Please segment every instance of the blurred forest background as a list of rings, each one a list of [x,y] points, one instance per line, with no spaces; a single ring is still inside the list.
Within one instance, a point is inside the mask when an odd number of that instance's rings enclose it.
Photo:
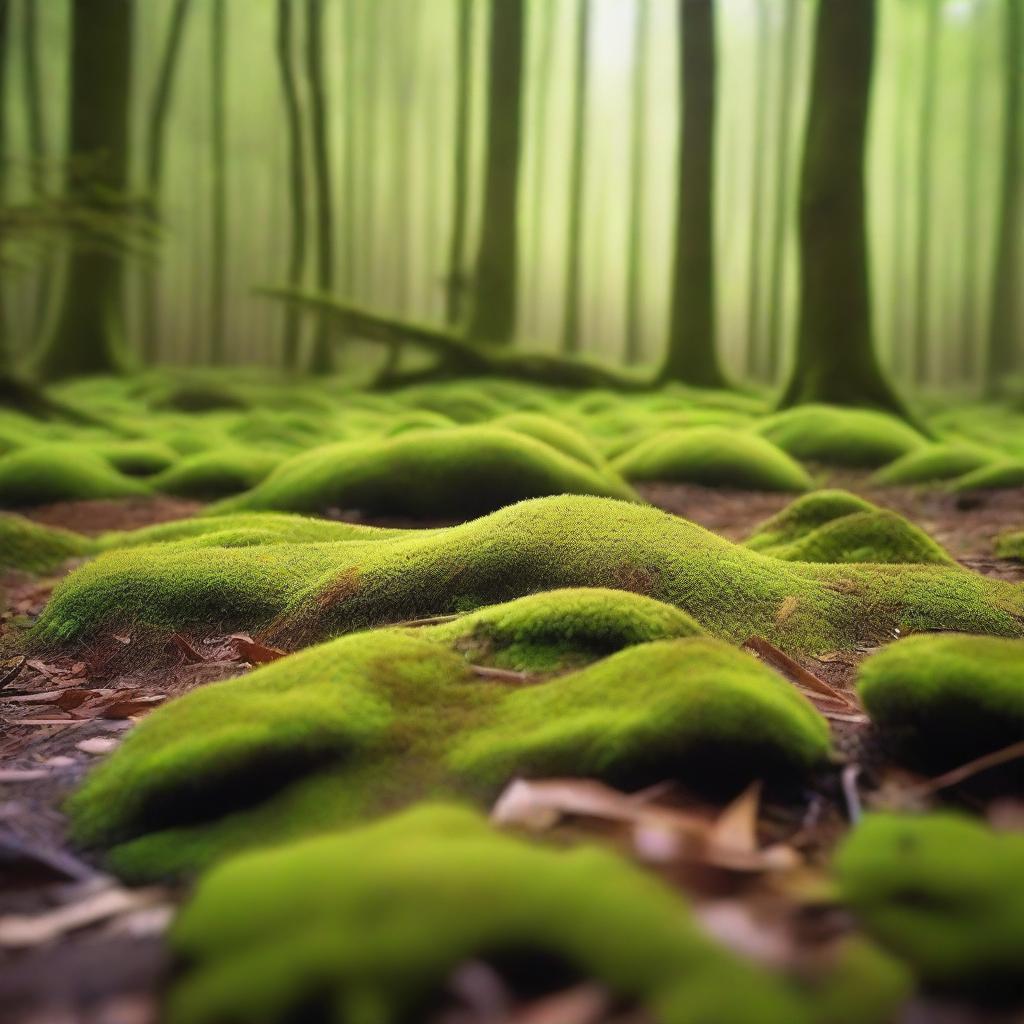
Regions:
[[[69,144],[74,5],[105,35],[113,110],[121,97],[128,131],[123,199],[142,220],[129,230],[99,224],[93,244],[114,246],[125,268],[123,339],[140,363],[317,365],[318,324],[256,293],[258,285],[296,285],[341,296],[378,311],[425,323],[456,324],[466,316],[486,199],[488,145],[504,147],[504,174],[513,175],[517,243],[513,333],[523,349],[581,354],[624,366],[661,361],[669,329],[681,142],[683,0],[241,0],[0,0],[1,201],[16,230],[5,232],[0,325],[10,361],[27,362],[56,328],[68,265],[66,184],[83,170]],[[1000,261],[1018,261],[1022,243],[1023,0],[878,0],[866,166],[872,314],[879,357],[902,386],[969,392],[1021,369],[1022,288],[1012,293],[1010,357],[993,367],[989,354]],[[713,4],[715,81],[713,203],[716,334],[721,364],[731,379],[781,384],[793,352],[798,317],[798,193],[814,51],[815,0],[718,0]],[[354,343],[337,349],[337,368],[370,368],[384,358],[379,347]],[[20,210],[33,228],[18,231]]]

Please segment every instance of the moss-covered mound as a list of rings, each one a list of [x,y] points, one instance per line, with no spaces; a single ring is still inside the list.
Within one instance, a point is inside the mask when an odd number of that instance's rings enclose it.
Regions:
[[[929,444],[909,452],[876,472],[871,479],[872,484],[883,486],[902,486],[947,481],[985,467],[993,461],[993,455],[978,446],[964,443],[947,442]]]
[[[180,459],[176,464],[152,478],[150,482],[154,489],[167,494],[204,500],[218,499],[248,490],[262,481],[282,463],[284,456],[277,453],[233,446],[202,452]]]
[[[949,486],[954,491],[960,493],[978,490],[992,490],[1024,487],[1024,460],[1000,460],[963,475],[952,482]]]
[[[539,593],[461,616],[456,621],[423,629],[420,634],[455,647],[474,663],[524,671],[550,671],[582,665],[633,645],[661,639],[701,635],[702,629],[689,615],[670,605],[630,592],[583,587]]]
[[[118,472],[101,456],[78,445],[54,443],[19,449],[0,458],[0,506],[9,508],[65,501],[129,497],[150,493],[145,485]]]
[[[585,464],[603,470],[607,469],[605,461],[589,441],[578,431],[551,416],[529,412],[519,412],[500,417],[490,425],[496,427],[532,437]]]
[[[995,552],[998,557],[1020,561],[1024,561],[1024,531],[1008,533],[997,538],[995,545]]]
[[[883,563],[952,564],[952,558],[922,530],[896,513],[878,508],[844,491],[822,491],[801,498],[759,526],[746,542],[751,549],[786,561],[832,563]]]
[[[594,978],[627,1003],[647,1009],[665,1024],[704,1024],[708,1022],[801,1024],[809,1019],[806,1010],[784,986],[711,943],[672,892],[606,851],[584,846],[568,851],[541,847],[494,832],[484,820],[461,808],[432,804],[346,834],[327,836],[232,860],[207,875],[174,926],[171,945],[191,967],[172,991],[168,1015],[169,1024],[217,1024],[228,1019],[275,1024],[310,1018],[395,1024],[426,1018],[454,970],[469,959],[534,963],[534,983],[546,969],[554,986]]]
[[[94,450],[105,459],[116,469],[125,475],[147,477],[161,472],[171,467],[178,459],[178,453],[168,445],[158,441],[146,441],[139,440],[107,443],[95,446]]]
[[[489,801],[512,777],[524,775],[581,775],[639,786],[677,772],[697,786],[736,786],[755,778],[797,774],[826,759],[830,743],[827,723],[796,690],[749,655],[709,638],[693,637],[634,645],[578,671],[518,688],[480,679],[460,653],[418,631],[384,630],[343,638],[280,660],[244,677],[194,690],[148,716],[70,801],[76,837],[84,843],[108,846],[142,836],[119,850],[113,864],[136,877],[192,869],[223,850],[270,842],[352,821],[425,796],[455,793]]]
[[[811,478],[797,462],[770,442],[757,435],[721,427],[710,426],[685,430],[673,430],[653,436],[621,455],[613,464],[623,476],[632,481],[688,482],[716,486],[775,491],[804,491],[812,486]]]
[[[756,424],[755,431],[798,460],[818,462],[830,465],[869,468],[877,468],[924,446],[926,442],[922,435],[901,420],[880,412],[820,405],[803,405],[769,416]]]
[[[874,938],[909,963],[927,983],[940,988],[965,989],[984,996],[1024,999],[1024,835],[995,833],[968,819],[944,813],[920,817],[876,814],[865,819],[840,848],[835,864],[843,897]]]
[[[864,661],[859,668],[857,689],[874,723],[911,757],[931,767],[950,767],[1024,739],[1024,641],[958,634],[935,634],[910,637],[884,648]]]
[[[463,518],[489,511],[528,497],[568,493],[632,499],[631,489],[609,469],[599,470],[525,435],[489,427],[468,427],[442,431],[417,431],[386,439],[338,444],[317,448],[288,460],[255,489],[219,506],[222,511],[270,509],[313,512],[334,508],[351,509],[374,515]]]
[[[92,552],[95,546],[89,539],[70,531],[40,525],[18,515],[0,513],[0,570],[14,569],[34,573],[46,572],[71,558],[85,555]]]
[[[56,590],[36,629],[35,640],[40,646],[88,641],[115,624],[135,623],[177,629],[195,626],[257,629],[276,617],[273,633],[283,643],[321,638],[387,623],[464,611],[549,589],[592,585],[641,593],[682,609],[714,635],[739,642],[756,633],[788,649],[818,651],[889,637],[892,630],[949,629],[1008,636],[1024,634],[1024,595],[1019,587],[953,566],[819,565],[788,563],[753,552],[684,520],[643,506],[597,498],[563,496],[524,502],[461,526],[376,540],[223,548],[213,560],[205,548],[183,544],[108,553],[77,570]]]

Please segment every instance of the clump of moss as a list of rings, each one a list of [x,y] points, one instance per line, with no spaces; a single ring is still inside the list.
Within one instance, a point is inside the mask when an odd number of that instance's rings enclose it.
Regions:
[[[149,407],[159,410],[166,410],[189,413],[197,413],[229,409],[247,409],[251,403],[236,387],[219,380],[188,379],[160,385],[149,398]]]
[[[215,449],[185,457],[150,481],[155,490],[168,494],[205,500],[218,499],[248,490],[261,482],[282,463],[284,456],[277,453],[239,447]]]
[[[980,490],[991,490],[1024,487],[1024,460],[999,460],[987,465],[983,466],[956,479],[949,485],[951,490],[959,493]]]
[[[839,466],[877,468],[920,448],[926,444],[924,437],[901,420],[880,412],[812,404],[797,407],[773,414],[757,424],[754,430],[797,459]]]
[[[331,835],[231,860],[206,876],[172,929],[171,946],[191,967],[171,992],[169,1024],[212,1024],[229,1019],[283,1023],[319,1005],[334,1019],[392,1024],[425,1017],[457,966],[471,959],[529,958],[547,966],[555,984],[595,978],[628,1004],[639,1005],[667,1024],[694,1024],[709,1021],[803,1024],[808,1018],[804,1007],[784,985],[711,943],[672,892],[610,853],[590,846],[557,851],[496,833],[481,818],[462,808],[431,804],[349,833]]]
[[[877,814],[864,818],[837,853],[835,866],[843,897],[873,937],[911,965],[925,982],[939,988],[965,990],[991,997],[1024,998],[1024,836],[994,833],[978,823],[947,813],[919,817]]]
[[[166,470],[178,460],[178,454],[170,446],[158,441],[137,441],[112,442],[96,446],[94,450],[110,463],[114,468],[125,475],[146,477]]]
[[[910,637],[890,645],[865,660],[859,668],[857,689],[872,720],[910,757],[933,768],[949,767],[1024,739],[1024,641],[961,634],[933,634]]]
[[[135,839],[117,853],[114,864],[137,877],[194,867],[212,854],[352,822],[387,807],[433,795],[468,795],[487,802],[512,778],[523,775],[581,775],[640,785],[676,772],[697,785],[738,786],[754,778],[798,775],[828,757],[830,740],[827,722],[788,684],[750,656],[718,641],[695,637],[636,644],[584,669],[518,688],[479,679],[460,653],[420,632],[382,630],[348,637],[302,651],[243,677],[195,690],[149,715],[73,797],[70,807],[78,840],[103,846]]]
[[[953,559],[922,530],[896,513],[878,508],[843,491],[823,491],[801,498],[762,524],[746,542],[750,548],[783,560],[829,563],[886,563],[953,564]]]
[[[367,514],[465,518],[501,507],[524,498],[550,494],[573,493],[625,498],[635,497],[627,485],[609,470],[598,471],[533,438],[489,427],[466,427],[443,431],[415,432],[379,440],[336,444],[314,449],[287,461],[252,491],[219,506],[222,511],[270,509],[315,512],[331,508],[357,509]]]
[[[1024,561],[1024,531],[1007,533],[997,538],[995,545],[995,552],[998,557],[1013,560]]]
[[[883,486],[901,486],[945,481],[953,479],[982,468],[992,463],[993,455],[977,446],[961,442],[946,442],[929,444],[907,453],[876,472],[871,479],[872,484]]]
[[[52,569],[71,558],[78,557],[91,553],[94,549],[94,543],[84,536],[66,530],[40,525],[18,515],[0,513],[0,570],[13,569],[33,573],[41,573]]]
[[[582,665],[632,645],[660,639],[701,635],[703,630],[690,616],[672,606],[640,595],[607,589],[583,587],[539,593],[462,616],[454,622],[427,628],[420,634],[455,647],[476,663],[524,671],[549,671]]]
[[[811,478],[797,462],[770,442],[756,435],[723,427],[708,426],[684,430],[673,430],[652,436],[616,459],[613,466],[630,481],[688,482],[715,486],[776,491],[804,491],[812,486]]]
[[[19,449],[0,458],[0,506],[11,508],[66,501],[128,497],[150,493],[145,485],[118,472],[101,456],[78,445],[54,443]]]
[[[518,412],[503,416],[493,421],[490,425],[534,438],[572,458],[603,471],[607,468],[605,460],[585,437],[575,429],[551,416],[533,412]]]

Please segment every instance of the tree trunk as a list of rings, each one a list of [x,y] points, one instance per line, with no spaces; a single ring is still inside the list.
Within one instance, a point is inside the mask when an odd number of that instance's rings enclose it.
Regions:
[[[524,21],[524,0],[490,0],[491,21],[489,36],[489,79],[487,93],[486,149],[481,233],[474,270],[472,299],[468,321],[468,335],[472,340],[498,344],[511,343],[515,327],[517,300],[518,198],[521,122],[521,103]]]
[[[1021,217],[1024,168],[1022,164],[1022,64],[1024,60],[1024,10],[1018,0],[1005,0],[1004,57],[1005,95],[1002,182],[994,288],[990,327],[986,390],[996,394],[1018,367],[1018,344],[1023,328],[1020,307],[1020,285],[1024,269],[1021,235]]]
[[[874,56],[875,0],[859,0],[855,3],[822,3],[818,7],[808,121],[801,180],[800,215],[801,298],[799,332],[795,364],[780,404],[784,407],[811,402],[876,407],[906,416],[904,407],[881,372],[873,345],[865,213],[865,145]]]
[[[577,353],[581,348],[580,327],[580,299],[582,271],[583,211],[585,195],[585,166],[589,39],[590,0],[577,0],[575,74],[573,101],[569,183],[567,237],[568,250],[562,347],[566,353]]]
[[[680,66],[680,125],[681,147],[678,178],[674,264],[668,348],[661,375],[664,380],[675,380],[696,386],[719,387],[725,383],[716,354],[714,264],[714,147],[716,100],[715,0],[679,0],[681,41]]]
[[[225,357],[227,246],[226,117],[226,49],[227,43],[226,0],[212,0],[211,47],[211,208],[212,223],[211,244],[211,286],[210,351],[211,362],[215,365],[222,365]]]
[[[469,137],[471,86],[470,72],[473,0],[458,0],[457,21],[455,97],[456,101],[454,135],[452,194],[452,219],[448,258],[448,274],[446,282],[446,323],[455,326],[462,322],[464,290],[466,285],[464,261],[465,256],[467,215],[466,200],[469,177]]]
[[[131,90],[133,0],[93,0],[88,4],[71,4],[71,61],[69,119],[69,148],[72,158],[86,163],[70,175],[69,188],[76,201],[91,206],[101,217],[111,201],[122,202],[127,188],[129,143],[129,101]],[[56,324],[39,362],[38,371],[46,379],[114,372],[121,368],[124,326],[123,295],[123,256],[117,253],[73,245]]]
[[[7,77],[10,16],[10,0],[0,0],[0,209],[6,204],[7,194],[7,101]],[[0,278],[0,374],[13,363],[7,333],[7,321],[2,278]]]
[[[767,133],[770,92],[768,87],[770,46],[769,15],[765,0],[757,0],[756,8],[755,101],[754,148],[752,172],[752,210],[748,278],[747,324],[744,350],[747,374],[756,367],[757,377],[767,379],[774,368],[765,357],[762,327],[763,253]]]
[[[324,0],[308,0],[306,69],[310,103],[313,179],[317,229],[316,234],[316,283],[319,290],[326,292],[332,290],[334,271],[333,248],[334,233],[327,117],[326,87],[323,59],[323,30]],[[332,370],[332,356],[327,319],[321,319],[315,327],[310,369],[313,374],[326,374]]]
[[[643,318],[641,304],[641,286],[643,266],[645,161],[647,134],[647,54],[650,13],[650,0],[636,0],[632,62],[631,105],[629,232],[627,247],[626,342],[625,358],[627,365],[634,365],[641,360],[642,348]]]

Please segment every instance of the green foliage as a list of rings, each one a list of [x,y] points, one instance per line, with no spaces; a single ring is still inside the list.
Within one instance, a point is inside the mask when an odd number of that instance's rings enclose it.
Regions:
[[[150,493],[145,485],[118,472],[101,456],[80,445],[53,443],[22,448],[0,457],[0,505],[10,508],[65,501],[130,497]]]
[[[875,468],[886,464],[926,445],[924,437],[902,420],[881,412],[824,405],[803,405],[776,413],[758,422],[754,430],[797,459],[839,466]]]
[[[935,814],[921,817],[875,814],[867,817],[841,846],[834,863],[843,897],[872,936],[909,964],[924,981],[938,988],[968,990],[988,998],[1003,996],[1024,998],[1024,836],[992,833],[985,826],[951,814]]]
[[[978,447],[961,442],[933,443],[909,452],[876,472],[871,479],[872,484],[883,486],[901,486],[946,481],[985,467],[993,461],[993,454]]]
[[[282,463],[285,456],[272,452],[240,447],[225,447],[198,453],[185,457],[150,480],[152,487],[157,491],[178,496],[205,500],[218,499],[245,491],[257,485]]]
[[[935,769],[948,768],[1024,739],[1024,641],[961,634],[935,634],[908,637],[877,652],[860,664],[857,690],[872,719],[908,757]]]
[[[40,525],[18,515],[0,513],[0,570],[12,569],[34,573],[41,573],[52,569],[71,558],[91,553],[94,549],[94,544],[80,535],[64,530]]]
[[[316,1000],[330,1007],[336,1019],[392,1024],[418,1018],[457,966],[467,960],[518,953],[539,955],[599,981],[628,1003],[639,1003],[666,1024],[703,1024],[714,1019],[737,1024],[800,1024],[809,1018],[795,996],[778,983],[710,942],[672,892],[604,850],[585,846],[568,851],[540,847],[494,832],[484,820],[461,808],[431,804],[352,832],[323,837],[231,860],[207,875],[173,929],[172,947],[191,965],[171,994],[169,1024],[213,1024],[229,1018],[282,1023]]]
[[[615,468],[630,481],[654,481],[687,482],[716,486],[775,491],[804,491],[812,486],[811,478],[799,464],[770,442],[756,435],[724,427],[708,426],[656,434],[627,451],[614,461]]]

